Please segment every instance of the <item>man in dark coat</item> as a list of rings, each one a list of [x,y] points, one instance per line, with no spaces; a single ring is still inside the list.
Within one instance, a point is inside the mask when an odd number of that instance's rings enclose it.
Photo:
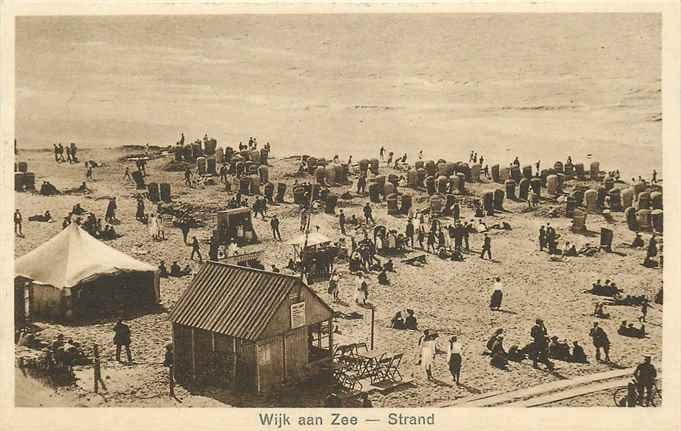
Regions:
[[[606,362],[610,361],[609,355],[609,351],[610,343],[607,335],[603,329],[598,325],[598,322],[594,322],[593,327],[590,331],[590,335],[592,338],[593,344],[596,350],[596,358],[599,362],[601,358],[600,351],[602,348],[605,355]]]
[[[653,388],[656,384],[657,372],[655,368],[651,363],[651,356],[644,356],[644,362],[638,365],[634,372],[634,376],[638,391],[638,401],[640,405],[644,405],[643,401],[644,391],[646,394],[645,405],[647,406],[652,403],[653,393]]]
[[[116,199],[114,196],[113,198],[109,200],[109,202],[107,206],[105,217],[105,221],[112,223],[115,219],[115,211],[117,208]]]
[[[130,336],[130,330],[128,326],[122,322],[122,319],[119,319],[113,329],[114,333],[115,333],[113,341],[116,347],[116,359],[119,363],[121,360],[121,347],[125,346],[127,356],[128,364],[132,364],[132,358],[130,348],[131,337]]]
[[[363,207],[363,212],[367,225],[370,221],[373,224],[375,224],[374,217],[373,219],[372,213],[372,209],[368,202],[367,202],[364,208]]]
[[[272,231],[273,239],[281,241],[281,235],[279,229],[279,225],[280,223],[278,218],[277,215],[274,215],[270,223]]]
[[[544,225],[542,225],[539,230],[539,241],[540,251],[543,251],[545,246],[546,246],[546,233]]]
[[[485,259],[484,258],[485,253],[487,253],[488,257],[491,261],[492,257],[491,252],[491,239],[485,232],[482,249],[480,256],[481,259]]]
[[[546,342],[547,330],[542,320],[538,318],[531,330],[531,336],[533,340],[533,355],[532,359],[534,368],[538,368],[538,363],[541,359],[543,363],[546,355],[547,344]]]
[[[342,209],[340,210],[339,219],[339,224],[341,232],[344,235],[346,235],[345,225],[346,221],[346,218],[344,213]]]
[[[655,235],[653,234],[650,239],[648,244],[646,257],[644,262],[644,266],[653,256],[654,258],[657,254],[657,243]]]
[[[174,360],[173,345],[170,343],[166,345],[166,351],[164,357],[164,361],[163,365],[168,368],[169,376],[169,394],[172,398],[175,396],[174,389],[174,373],[173,375],[174,367]]]
[[[202,256],[200,250],[200,245],[198,239],[194,236],[192,239],[192,250],[190,259],[193,260],[195,255],[198,255],[199,261],[200,262],[202,262]]]

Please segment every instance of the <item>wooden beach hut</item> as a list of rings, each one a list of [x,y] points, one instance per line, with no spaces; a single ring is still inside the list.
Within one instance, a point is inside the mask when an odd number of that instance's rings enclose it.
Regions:
[[[289,382],[302,380],[320,372],[332,359],[333,333],[332,328],[333,310],[307,286],[298,277],[209,261],[203,265],[170,314],[173,331],[176,379],[183,384],[203,384],[208,382],[242,391],[266,392]]]

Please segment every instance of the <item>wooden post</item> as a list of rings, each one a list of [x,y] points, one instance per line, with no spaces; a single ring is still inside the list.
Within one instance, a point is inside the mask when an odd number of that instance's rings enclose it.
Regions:
[[[100,369],[99,371],[100,364],[98,348],[97,344],[94,344],[94,350],[93,348],[94,356],[94,392],[98,394],[98,385],[100,374]]]
[[[375,315],[375,308],[372,304],[371,311],[371,350],[374,350],[374,337]]]

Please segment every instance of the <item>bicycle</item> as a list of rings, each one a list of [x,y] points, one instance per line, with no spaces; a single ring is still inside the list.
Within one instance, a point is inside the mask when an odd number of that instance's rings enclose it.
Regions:
[[[645,401],[639,392],[639,387],[635,379],[631,379],[633,380],[626,386],[618,388],[613,393],[613,400],[616,407],[656,407],[657,403],[662,404],[662,392],[659,388],[656,381],[653,388],[649,406],[647,402],[643,404],[644,400]],[[630,405],[632,401],[633,399],[633,405]]]

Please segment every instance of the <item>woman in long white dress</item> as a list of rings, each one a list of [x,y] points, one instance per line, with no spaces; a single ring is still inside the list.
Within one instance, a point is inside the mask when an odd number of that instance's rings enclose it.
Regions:
[[[157,218],[155,213],[151,213],[149,217],[148,222],[148,229],[150,234],[155,241],[158,237],[158,223]]]
[[[428,380],[433,380],[432,371],[432,366],[435,356],[438,353],[437,342],[438,333],[426,335],[421,344],[421,367],[426,373]]]

